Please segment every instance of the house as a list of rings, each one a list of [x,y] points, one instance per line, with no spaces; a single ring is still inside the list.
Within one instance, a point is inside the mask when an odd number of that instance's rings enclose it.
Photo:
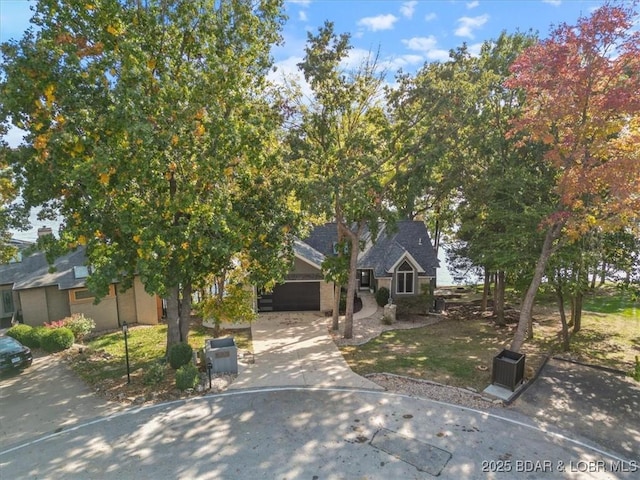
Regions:
[[[361,239],[364,246],[358,257],[358,289],[374,291],[381,287],[388,288],[393,298],[417,295],[421,293],[424,286],[435,282],[436,270],[439,264],[424,223],[420,221],[399,221],[393,228],[382,225],[376,240],[373,241],[369,232],[365,232]],[[258,311],[278,311],[295,310],[332,311],[334,290],[332,283],[325,282],[321,267],[323,262],[327,257],[337,255],[337,227],[334,222],[315,227],[308,237],[302,240],[296,240],[294,244],[294,264],[284,283],[277,285],[271,293],[259,292],[258,299]]]
[[[143,324],[157,324],[162,316],[161,300],[145,291],[140,279],[136,277],[131,288],[123,291],[116,282],[110,285],[109,293],[98,303],[94,305],[95,295],[86,288],[86,280],[89,273],[84,249],[80,248],[55,260],[53,270],[49,266],[44,253],[39,251],[27,256],[24,249],[29,246],[29,242],[14,242],[19,249],[18,255],[9,263],[0,265],[0,294],[2,298],[0,314],[3,327],[9,326],[12,320],[35,326],[64,318],[76,313],[80,313],[94,320],[98,331],[119,328],[123,322]]]

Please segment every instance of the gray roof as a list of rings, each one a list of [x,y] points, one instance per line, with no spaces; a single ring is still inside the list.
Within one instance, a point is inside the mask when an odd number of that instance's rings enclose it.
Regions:
[[[418,263],[417,267],[425,273],[419,272],[420,276],[435,276],[439,263],[424,223],[420,221],[399,221],[393,229],[385,228],[380,234],[377,240],[358,260],[358,267],[364,269],[372,269],[376,277],[390,276],[389,270],[401,260],[408,253]]]
[[[75,278],[74,267],[85,266],[86,258],[84,248],[80,248],[56,259],[52,270],[47,261],[44,252],[38,251],[30,255],[23,254],[22,261],[13,263],[0,265],[0,284],[13,284],[13,290],[19,290],[49,286],[56,286],[61,290],[81,287],[85,286],[86,278]]]
[[[294,242],[294,253],[306,260],[315,265],[321,266],[325,258],[325,255],[306,243],[296,239]]]
[[[422,221],[399,221],[392,227],[381,226],[380,232],[375,243],[371,244],[368,240],[370,235],[368,229],[362,239],[367,245],[366,250],[360,254],[358,261],[358,268],[365,269],[372,269],[376,277],[390,276],[389,270],[401,260],[408,253],[418,263],[417,268],[423,271],[418,274],[424,276],[435,276],[439,264],[425,225]],[[334,256],[334,245],[337,240],[337,227],[335,223],[328,223],[314,228],[308,237],[304,239],[304,244],[325,256]]]
[[[325,257],[334,255],[334,245],[337,241],[338,236],[337,233],[337,223],[327,223],[315,227],[307,238],[303,239],[304,242],[318,252],[324,255]]]

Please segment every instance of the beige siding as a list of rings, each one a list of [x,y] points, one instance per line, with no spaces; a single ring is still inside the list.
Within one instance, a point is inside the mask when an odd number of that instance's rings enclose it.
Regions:
[[[115,297],[106,297],[99,304],[94,305],[92,301],[73,304],[71,306],[71,313],[80,313],[94,320],[96,325],[95,331],[115,329],[119,329],[118,320],[117,302]]]
[[[382,277],[384,278],[377,278],[377,287],[378,289],[383,287],[387,288],[391,293],[391,278],[387,277]]]
[[[46,296],[46,292],[44,288],[33,288],[35,289],[21,290],[20,293],[20,302],[22,306],[23,320],[25,324],[33,326],[39,326],[48,321],[47,305]]]
[[[321,271],[316,267],[308,263],[307,262],[296,257],[295,259],[294,268],[291,273],[298,274],[317,274]]]
[[[334,292],[334,288],[333,283],[329,283],[322,281],[320,283],[320,311],[325,312],[331,311],[333,308]]]
[[[117,306],[118,316],[121,324],[126,321],[128,323],[136,323],[137,320],[136,315],[136,308],[134,287],[132,287],[125,291],[122,291],[120,285],[116,286],[117,296]]]
[[[139,324],[156,325],[159,321],[157,297],[154,295],[149,295],[144,289],[144,287],[138,276],[134,280],[134,284],[133,288],[135,295],[135,305],[137,321]]]
[[[46,302],[48,313],[49,321],[53,321],[60,320],[71,315],[68,292],[59,290],[58,286],[49,286],[45,288],[46,294]]]

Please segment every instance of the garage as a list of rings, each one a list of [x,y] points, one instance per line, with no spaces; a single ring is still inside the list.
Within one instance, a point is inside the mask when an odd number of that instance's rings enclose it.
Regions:
[[[275,311],[320,311],[320,282],[289,282],[275,287],[272,293],[264,293],[259,296],[258,304],[258,308],[260,312]]]

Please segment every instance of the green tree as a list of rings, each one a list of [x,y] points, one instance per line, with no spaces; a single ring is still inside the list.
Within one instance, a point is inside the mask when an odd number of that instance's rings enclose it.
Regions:
[[[351,338],[353,334],[353,302],[357,281],[357,258],[361,249],[360,238],[367,227],[376,238],[379,221],[388,213],[383,200],[387,194],[393,175],[390,166],[388,124],[383,101],[383,74],[379,71],[375,58],[371,57],[354,69],[348,70],[343,65],[350,51],[349,34],[336,35],[332,23],[326,22],[316,35],[309,33],[305,56],[299,66],[311,88],[312,98],[305,100],[299,95],[293,99],[296,109],[289,132],[289,142],[293,164],[298,166],[301,180],[299,195],[305,209],[320,217],[335,219],[339,238],[343,240],[349,259],[344,337]],[[338,310],[334,308],[334,328],[337,324]]]
[[[640,75],[640,34],[632,28],[637,17],[633,7],[605,4],[587,17],[581,17],[573,27],[564,23],[553,30],[549,38],[526,49],[512,65],[512,75],[505,84],[510,88],[521,88],[526,95],[522,116],[517,119],[513,130],[527,139],[544,143],[548,150],[540,159],[559,171],[554,186],[559,200],[554,210],[544,221],[545,239],[535,268],[533,277],[523,301],[519,323],[511,348],[516,351],[520,349],[527,335],[531,335],[531,316],[534,300],[550,257],[558,245],[558,240],[574,241],[597,225],[604,230],[614,230],[637,221],[637,213],[640,209],[640,155],[637,148],[640,138]]]
[[[24,198],[31,205],[48,204],[58,210],[64,220],[61,239],[69,245],[85,244],[92,271],[88,286],[103,295],[112,279],[120,279],[126,288],[138,273],[147,291],[167,298],[168,346],[188,339],[192,288],[202,286],[211,273],[223,272],[238,253],[243,251],[251,280],[260,284],[282,275],[287,268],[296,218],[288,206],[286,177],[282,172],[276,132],[281,122],[280,112],[267,102],[268,86],[265,79],[271,65],[270,46],[280,40],[279,31],[283,21],[281,0],[220,0],[104,0],[100,2],[41,0],[32,21],[39,29],[27,31],[21,40],[2,44],[2,122],[10,120],[27,131],[31,154],[17,165],[25,179]]]

